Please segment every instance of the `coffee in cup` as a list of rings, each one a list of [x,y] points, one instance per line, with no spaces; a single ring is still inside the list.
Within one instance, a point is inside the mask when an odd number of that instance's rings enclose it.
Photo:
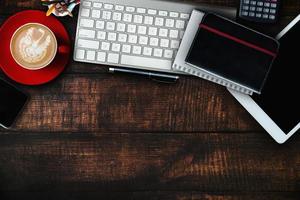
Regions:
[[[57,41],[55,36],[53,32],[47,27],[41,24],[37,23],[29,23],[22,26],[16,30],[11,39],[10,46],[10,50],[11,54],[16,62],[22,67],[29,70],[36,70],[41,69],[49,65],[53,60],[56,55],[57,51]]]

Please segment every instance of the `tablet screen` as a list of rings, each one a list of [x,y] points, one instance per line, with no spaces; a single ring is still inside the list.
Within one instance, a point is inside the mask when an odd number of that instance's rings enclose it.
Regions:
[[[280,47],[279,54],[274,63],[268,77],[263,89],[261,95],[253,95],[254,100],[285,133],[290,132],[300,121],[300,97],[299,93],[300,89],[300,75],[299,71],[300,67],[300,53],[299,49],[300,45],[300,20],[289,31],[280,38]]]

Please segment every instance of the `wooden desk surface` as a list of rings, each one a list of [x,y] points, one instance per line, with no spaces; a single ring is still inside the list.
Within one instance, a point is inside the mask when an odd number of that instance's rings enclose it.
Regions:
[[[102,199],[220,199],[300,199],[300,135],[296,135],[284,145],[278,145],[233,98],[224,88],[200,79],[189,77],[183,77],[178,84],[170,85],[153,82],[146,79],[120,75],[107,74],[107,68],[90,64],[84,64],[71,61],[63,74],[53,82],[39,87],[20,86],[31,94],[30,102],[12,130],[0,130],[0,199],[20,197],[46,197],[57,199],[87,199],[95,197]],[[19,11],[33,8],[45,10],[38,0],[0,0],[0,25],[9,16]],[[283,4],[282,18],[277,26],[265,28],[275,34],[300,12],[300,0],[282,0]],[[73,40],[75,36],[76,18],[68,18],[61,19],[67,28]],[[196,0],[193,2],[202,2],[226,6],[236,6],[237,0]],[[0,76],[5,77],[1,71]]]

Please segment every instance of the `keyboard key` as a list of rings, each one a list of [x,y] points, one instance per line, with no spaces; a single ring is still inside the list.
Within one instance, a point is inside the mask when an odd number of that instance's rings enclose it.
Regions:
[[[145,26],[138,26],[138,34],[146,34],[147,30],[147,27]]]
[[[169,40],[167,39],[161,39],[160,42],[160,46],[162,47],[166,47],[166,49],[169,45]]]
[[[159,36],[163,37],[167,37],[168,33],[168,29],[164,29],[163,28],[159,29]]]
[[[170,38],[178,38],[179,33],[178,30],[170,30],[169,35]]]
[[[87,51],[87,60],[94,61],[95,59],[96,52],[94,51],[89,51],[91,50]]]
[[[130,53],[131,49],[131,46],[129,45],[124,44],[122,47],[122,52],[126,53]]]
[[[84,39],[78,39],[78,47],[82,48],[95,49],[99,49],[99,42],[97,41],[88,40]]]
[[[111,4],[104,4],[104,9],[109,9],[109,10],[113,9],[113,5]]]
[[[109,11],[103,11],[102,14],[102,18],[108,20],[112,19],[111,18],[111,12]]]
[[[102,7],[102,3],[94,2],[93,5],[94,8],[101,8]]]
[[[125,30],[126,25],[122,23],[117,23],[117,31],[122,32],[126,31]]]
[[[153,23],[153,17],[149,16],[145,16],[144,21],[145,24],[152,25]]]
[[[76,51],[76,58],[79,59],[84,59],[85,54],[85,50],[79,49]]]
[[[107,30],[111,30],[111,31],[115,30],[115,23],[113,22],[107,22],[106,24],[106,28]]]
[[[146,13],[146,9],[144,8],[137,8],[137,13],[141,13],[142,14]]]
[[[172,49],[176,49],[179,48],[179,43],[180,45],[179,41],[175,40],[171,40],[171,42],[170,46]]]
[[[156,36],[157,34],[157,28],[155,27],[149,27],[148,32],[149,35]]]
[[[152,68],[164,69],[169,70],[171,69],[172,61],[168,60],[157,59],[155,58],[142,57],[127,55],[121,55],[121,59],[120,64],[134,66],[138,66]]]
[[[126,42],[127,40],[127,35],[125,34],[119,34],[118,37],[118,41],[121,42]]]
[[[92,17],[95,18],[100,18],[100,10],[93,10],[92,13]]]
[[[164,57],[170,59],[173,57],[173,51],[171,50],[165,50],[164,53]]]
[[[90,11],[90,9],[84,8],[81,10],[81,16],[85,17],[89,17]]]
[[[275,14],[276,13],[276,9],[270,9],[270,13],[273,14]]]
[[[110,41],[116,41],[117,34],[112,32],[109,32],[108,35],[107,39]]]
[[[160,39],[151,37],[150,40],[149,45],[152,46],[158,46],[159,40]]]
[[[180,16],[180,18],[184,19],[188,19],[189,18],[189,14],[183,13],[181,13]]]
[[[126,22],[131,22],[132,20],[132,14],[125,13],[123,16],[123,20]]]
[[[101,47],[102,50],[108,51],[110,48],[110,43],[106,42],[102,42]]]
[[[95,37],[95,31],[86,29],[79,29],[79,33],[78,31],[79,37],[86,38],[94,39]]]
[[[96,21],[96,28],[99,29],[104,29],[105,23],[104,21]]]
[[[82,4],[82,6],[87,7],[91,7],[91,2],[87,1],[84,1]]]
[[[146,45],[147,45],[148,41],[148,37],[144,36],[140,36],[139,39],[139,44]]]
[[[137,36],[135,35],[129,35],[128,40],[129,43],[136,44],[137,42]]]
[[[97,38],[101,40],[105,40],[106,38],[106,32],[102,31],[98,31],[97,36]]]
[[[176,20],[176,26],[175,24],[176,28],[183,29],[185,25],[185,22],[182,20]]]
[[[128,24],[127,28],[127,32],[131,33],[135,33],[136,31],[136,25],[132,24]]]
[[[107,57],[107,61],[111,63],[119,63],[119,54],[111,53],[109,53]]]
[[[124,10],[124,6],[120,5],[115,5],[115,10],[122,11]]]
[[[264,5],[265,7],[269,7],[270,5],[270,3],[269,2],[265,2]]]
[[[98,52],[97,55],[97,61],[104,62],[106,61],[106,53],[104,52]]]
[[[152,52],[152,48],[148,47],[144,47],[143,50],[143,55],[150,56],[151,56]]]
[[[271,15],[270,14],[269,19],[274,20],[275,19],[275,15]]]
[[[155,25],[158,26],[163,26],[164,24],[164,19],[162,18],[157,17],[156,19],[155,17]]]
[[[135,8],[133,7],[128,7],[130,6],[126,7],[125,11],[126,10],[128,12],[134,12],[135,10]]]
[[[112,51],[117,52],[121,51],[120,50],[121,45],[116,43],[113,43],[112,46]]]
[[[132,54],[133,52],[133,54],[137,54],[137,55],[141,54],[141,48],[142,50],[141,46],[133,46]]]
[[[162,57],[163,50],[161,49],[159,49],[155,48],[153,54],[155,57]]]
[[[174,27],[175,21],[172,19],[166,19],[166,26],[169,27]]]
[[[180,31],[179,34],[179,38],[182,39],[184,34],[184,31]]]
[[[113,15],[113,20],[118,21],[120,21],[122,18],[122,14],[118,12],[114,12]]]
[[[156,15],[157,13],[157,11],[153,9],[148,9],[148,14],[152,15]]]
[[[166,11],[159,11],[158,14],[160,16],[168,16],[168,12]]]
[[[178,18],[179,17],[179,13],[175,12],[170,12],[169,16],[170,14],[170,17],[173,17]]]
[[[92,28],[94,25],[94,20],[88,19],[80,19],[80,26],[83,27]]]
[[[139,15],[134,15],[134,23],[142,23],[143,21],[143,16]]]
[[[257,7],[256,11],[261,12],[262,12],[263,8],[262,10],[262,7]]]

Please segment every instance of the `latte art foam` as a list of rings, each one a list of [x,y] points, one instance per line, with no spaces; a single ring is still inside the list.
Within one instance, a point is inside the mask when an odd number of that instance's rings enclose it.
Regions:
[[[45,31],[40,28],[36,28],[32,27],[33,28],[28,29],[25,35],[26,36],[21,37],[19,45],[19,52],[22,57],[26,62],[31,63],[35,63],[40,61],[45,58],[47,52],[47,48],[48,48],[51,41],[51,39],[50,35],[45,33]],[[39,35],[39,37],[35,38],[34,35]]]
[[[11,52],[13,57],[18,64],[24,68],[33,70],[42,68],[48,65],[52,61],[55,56],[57,48],[57,42],[55,37],[51,30],[44,26],[40,24],[34,23],[30,23],[24,25],[17,30],[11,40]]]

